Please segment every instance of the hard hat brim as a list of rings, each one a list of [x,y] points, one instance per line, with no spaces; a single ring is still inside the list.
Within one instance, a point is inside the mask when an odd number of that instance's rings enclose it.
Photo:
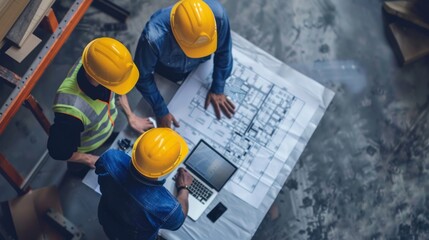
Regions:
[[[208,56],[212,54],[216,51],[217,47],[217,34],[215,34],[211,42],[203,47],[195,48],[191,48],[187,47],[182,44],[179,43],[181,42],[176,41],[180,47],[187,57],[192,58],[200,58]]]
[[[124,95],[131,91],[133,89],[137,82],[139,78],[139,72],[137,67],[134,63],[130,74],[129,75],[128,79],[124,81],[120,84],[113,86],[103,86],[115,93],[120,95]]]

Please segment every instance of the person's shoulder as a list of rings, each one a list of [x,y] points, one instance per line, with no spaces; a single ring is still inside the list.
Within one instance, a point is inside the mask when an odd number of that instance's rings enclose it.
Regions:
[[[168,37],[170,26],[170,17],[171,7],[167,7],[159,10],[152,15],[150,19],[147,23],[143,31],[144,34],[146,38],[149,42],[157,42],[162,41],[167,35]]]
[[[224,8],[221,3],[217,0],[204,0],[204,2],[208,4],[212,11],[216,19],[217,18],[223,18],[225,16],[226,12]]]
[[[96,172],[97,174],[101,174],[107,172],[111,174],[119,172],[127,172],[128,167],[132,157],[128,156],[125,152],[119,150],[113,149],[109,149],[100,156],[95,165],[96,165]]]
[[[113,162],[128,162],[130,158],[127,154],[122,151],[114,149],[109,149],[100,156],[100,160],[104,161]]]

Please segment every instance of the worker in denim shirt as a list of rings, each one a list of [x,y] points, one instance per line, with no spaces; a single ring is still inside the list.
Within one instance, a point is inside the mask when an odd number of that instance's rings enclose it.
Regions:
[[[99,221],[109,239],[121,239],[128,240],[141,239],[148,240],[157,239],[159,229],[177,230],[184,223],[188,210],[188,199],[189,193],[188,186],[193,182],[193,177],[183,168],[179,168],[176,179],[177,196],[173,196],[163,185],[167,176],[184,160],[188,152],[188,147],[185,141],[180,135],[170,128],[155,128],[145,132],[135,141],[131,157],[122,151],[112,149],[104,153],[96,163],[96,172],[102,195],[100,201],[98,211]]]
[[[171,6],[160,10],[153,14],[142,32],[136,51],[134,60],[140,72],[140,77],[136,86],[146,100],[152,107],[157,118],[158,126],[164,127],[179,126],[178,122],[169,111],[154,81],[155,72],[173,81],[178,82],[184,80],[192,70],[196,69],[200,64],[210,59],[211,55],[214,54],[213,82],[205,100],[205,109],[212,103],[217,118],[221,119],[221,111],[230,119],[235,111],[235,106],[224,94],[225,81],[231,74],[233,61],[231,52],[232,44],[229,22],[226,12],[217,0],[182,0]]]

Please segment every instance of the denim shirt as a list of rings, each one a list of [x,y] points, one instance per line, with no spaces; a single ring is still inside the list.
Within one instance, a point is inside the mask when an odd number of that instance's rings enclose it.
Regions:
[[[140,37],[136,51],[134,60],[139,70],[140,74],[139,80],[136,86],[147,102],[151,105],[156,116],[161,117],[169,113],[168,109],[154,81],[154,72],[158,72],[162,75],[174,81],[179,81],[184,79],[174,79],[167,76],[182,75],[190,72],[196,68],[202,63],[210,59],[211,56],[200,58],[188,58],[175,40],[170,24],[170,14],[172,6],[159,10],[153,14],[147,23]],[[225,81],[231,74],[233,62],[232,55],[232,42],[228,17],[222,5],[216,0],[205,0],[212,10],[216,20],[218,39],[217,48],[214,54],[214,60],[213,79],[210,91],[217,94],[222,94],[224,91]],[[162,72],[159,72],[160,68]]]
[[[183,224],[185,217],[180,204],[174,196],[165,188],[161,185],[166,181],[151,181],[142,177],[131,165],[131,159],[128,155],[121,151],[112,149],[104,153],[96,163],[96,172],[102,195],[100,201],[98,211],[98,215],[100,223],[103,227],[106,234],[110,239],[125,239],[129,240],[138,239],[156,239],[160,228],[172,230],[176,230]]]

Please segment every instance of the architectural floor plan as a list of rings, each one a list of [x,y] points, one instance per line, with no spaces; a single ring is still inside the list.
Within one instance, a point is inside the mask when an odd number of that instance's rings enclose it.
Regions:
[[[232,119],[223,118],[217,121],[211,106],[205,111],[204,106],[205,99],[211,83],[211,62],[204,64],[185,81],[169,104],[169,109],[180,123],[180,127],[175,129],[186,139],[191,149],[202,138],[240,168],[225,188],[255,207],[258,207],[260,203],[282,168],[295,145],[317,109],[318,104],[303,90],[293,86],[293,81],[298,79],[284,79],[272,73],[239,52],[234,51],[234,67],[231,77],[226,81],[225,94],[236,104],[236,112]]]

